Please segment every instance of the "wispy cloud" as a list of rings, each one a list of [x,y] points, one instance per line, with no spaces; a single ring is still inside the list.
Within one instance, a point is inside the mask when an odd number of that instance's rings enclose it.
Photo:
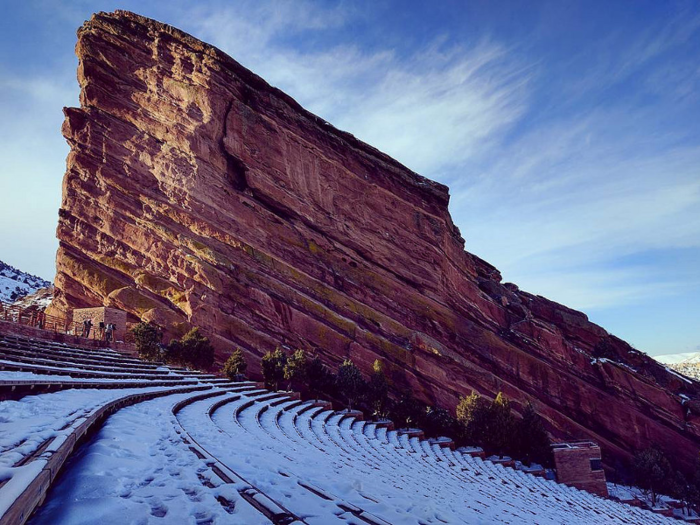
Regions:
[[[290,4],[259,5],[251,11],[231,8],[216,13],[199,10],[193,15],[188,15],[204,38],[212,41],[273,84],[294,96],[305,106],[341,128],[382,149],[415,170],[434,174],[447,168],[457,166],[493,140],[521,116],[527,100],[527,88],[530,72],[499,44],[486,40],[470,48],[444,44],[444,38],[437,37],[429,46],[401,58],[391,49],[362,50],[352,43],[315,47],[303,51],[288,45],[288,40],[337,28],[362,15],[342,9],[323,10],[301,1],[290,8]]]
[[[163,6],[126,0],[124,5],[177,26],[217,46],[327,120],[388,153],[419,173],[451,185],[451,211],[466,240],[466,249],[489,260],[522,288],[602,316],[604,312],[618,312],[622,327],[635,325],[624,314],[629,307],[643,308],[652,330],[630,329],[628,336],[682,348],[693,348],[700,334],[689,329],[689,311],[699,306],[700,222],[700,125],[695,117],[700,111],[700,70],[695,49],[700,42],[700,14],[696,3],[624,17],[624,23],[607,18],[594,26],[569,15],[572,8],[547,10],[538,24],[537,9],[527,8],[527,21],[512,23],[516,7],[506,20],[490,9],[460,9],[458,22],[418,20],[414,10],[403,12],[393,34],[384,35],[387,26],[378,14],[396,15],[402,4],[373,3],[252,0],[187,2],[176,0]],[[0,192],[6,205],[0,225],[1,249],[23,255],[7,262],[49,277],[54,246],[53,227],[67,148],[59,132],[62,105],[76,104],[75,59],[63,55],[53,68],[16,66],[9,76],[0,68],[0,117],[6,125],[0,129]],[[56,26],[65,31],[67,55],[72,48],[75,28],[89,15],[87,2],[42,2],[35,4],[46,12],[45,38]],[[596,16],[584,1],[573,12]],[[679,328],[673,336],[661,334],[671,322]],[[419,37],[403,23],[427,30]],[[46,39],[36,44],[42,54],[48,48]],[[26,231],[17,235],[15,218]],[[32,265],[41,260],[46,271]]]
[[[542,65],[518,55],[504,43],[487,37],[467,47],[442,37],[409,56],[399,56],[391,49],[360,49],[352,43],[320,47],[288,46],[290,39],[303,38],[314,41],[313,35],[357,21],[359,13],[341,9],[326,10],[308,3],[290,4],[259,4],[253,9],[230,9],[214,13],[198,10],[195,23],[202,35],[330,121],[383,150],[422,174],[450,183],[453,195],[451,209],[467,240],[467,248],[500,266],[507,279],[579,308],[604,308],[643,300],[655,294],[676,294],[689,282],[679,275],[677,281],[655,276],[653,267],[617,267],[617,260],[646,251],[700,246],[700,145],[679,145],[678,137],[651,130],[653,114],[622,99],[614,105],[581,104],[588,93],[628,78],[659,56],[685,44],[699,26],[696,19],[677,19],[619,44],[616,33],[585,51],[598,54],[584,74],[557,81],[569,98],[581,96],[575,111],[539,115],[531,99],[532,87],[548,73]]]

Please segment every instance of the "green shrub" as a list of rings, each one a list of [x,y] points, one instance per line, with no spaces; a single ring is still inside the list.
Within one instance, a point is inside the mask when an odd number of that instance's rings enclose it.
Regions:
[[[515,456],[523,462],[529,465],[534,462],[547,467],[552,465],[551,441],[543,423],[542,418],[536,413],[532,404],[528,402],[521,419],[516,424],[516,433]]]
[[[320,394],[328,392],[334,383],[334,379],[330,371],[322,362],[319,356],[315,354],[314,358],[307,362],[306,374],[307,382],[307,386],[309,393],[315,400],[319,399]]]
[[[267,352],[263,357],[261,363],[262,373],[266,388],[277,391],[279,388],[279,384],[284,378],[284,371],[287,360],[287,358],[283,351],[278,347],[274,352]]]
[[[512,413],[510,403],[505,395],[500,391],[491,405],[489,410],[488,429],[490,439],[488,444],[494,453],[498,455],[504,455],[513,453],[515,441],[514,437],[515,427],[515,418]]]
[[[160,342],[160,330],[155,326],[147,323],[141,322],[131,329],[132,334],[134,335],[135,345],[140,357],[145,360],[154,361],[161,359]]]
[[[221,371],[226,377],[232,380],[236,379],[238,376],[245,375],[247,368],[247,363],[241,349],[236,349],[229,357],[225,363]]]
[[[358,367],[350,360],[345,360],[338,370],[336,378],[336,383],[340,394],[346,399],[348,409],[352,409],[353,404],[361,397],[366,386],[366,384]]]
[[[284,379],[288,381],[288,389],[292,390],[292,384],[303,385],[307,383],[307,378],[308,364],[305,353],[303,349],[297,349],[292,355],[287,358],[284,368]]]
[[[448,436],[457,441],[459,424],[454,416],[444,409],[438,407],[428,406],[422,418],[421,427],[424,431],[427,437],[431,437]]]
[[[475,392],[473,390],[469,396],[461,398],[456,408],[457,419],[462,427],[463,438],[466,443],[470,445],[483,446],[488,439],[489,403]]]
[[[209,340],[200,333],[199,328],[194,328],[179,340],[175,339],[168,344],[166,351],[167,361],[183,366],[203,370],[207,370],[213,365],[214,359],[214,349]]]
[[[389,385],[383,370],[383,365],[381,361],[375,360],[373,367],[373,372],[367,385],[367,401],[374,415],[379,418],[383,418],[387,416],[388,403],[389,399],[388,395]]]
[[[391,413],[391,418],[394,422],[397,428],[415,427],[420,425],[426,408],[424,404],[414,398],[412,394],[409,392],[403,395],[395,404]]]
[[[633,466],[635,481],[640,488],[651,496],[652,506],[656,504],[658,493],[672,492],[672,484],[674,480],[675,471],[672,466],[667,456],[658,447],[650,447],[635,454],[633,461]]]

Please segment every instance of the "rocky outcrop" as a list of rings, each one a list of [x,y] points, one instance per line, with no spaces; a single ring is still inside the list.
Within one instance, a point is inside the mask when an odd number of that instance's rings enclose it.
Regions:
[[[585,315],[502,282],[497,269],[464,250],[464,241],[448,214],[448,188],[416,174],[384,154],[304,110],[296,102],[219,51],[172,27],[126,12],[96,15],[78,31],[80,108],[66,108],[63,132],[71,147],[63,187],[53,313],[86,306],[105,305],[126,309],[133,317],[156,322],[175,335],[195,324],[213,336],[221,357],[239,346],[256,359],[277,345],[312,349],[334,364],[348,357],[366,369],[381,358],[396,388],[410,387],[426,401],[451,406],[472,388],[488,396],[503,389],[519,407],[531,399],[558,438],[594,438],[609,456],[628,457],[634,449],[658,442],[682,461],[694,461],[700,441],[696,415],[684,398],[697,398],[698,384],[684,381],[588,320]]]

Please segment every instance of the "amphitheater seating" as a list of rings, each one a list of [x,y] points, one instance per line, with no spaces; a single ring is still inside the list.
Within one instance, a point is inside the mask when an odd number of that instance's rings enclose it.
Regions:
[[[255,522],[286,523],[367,523],[381,525],[392,523],[600,523],[655,524],[671,523],[669,518],[606,499],[482,459],[477,450],[455,449],[449,440],[426,440],[418,429],[394,430],[390,422],[362,421],[361,414],[335,410],[326,402],[301,401],[291,394],[267,391],[255,382],[234,382],[209,374],[144,362],[108,349],[91,350],[0,334],[0,400],[17,413],[24,407],[38,417],[12,427],[0,440],[0,524],[25,522],[42,501],[69,457],[110,415],[129,405],[157,401],[163,409],[163,424],[173,424],[173,433],[213,477],[201,481],[207,489],[221,486],[231,487],[239,499],[235,506],[219,487],[215,499],[228,511],[244,509]]]

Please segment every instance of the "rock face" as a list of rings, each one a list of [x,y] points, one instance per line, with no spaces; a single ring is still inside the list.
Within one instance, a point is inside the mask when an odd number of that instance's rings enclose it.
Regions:
[[[700,433],[692,399],[698,397],[698,386],[673,374],[588,320],[584,314],[502,283],[497,269],[464,250],[464,243],[448,212],[448,188],[416,174],[379,151],[328,124],[218,50],[172,27],[126,12],[96,15],[78,31],[80,108],[66,108],[63,133],[70,145],[57,235],[60,241],[52,314],[80,307],[107,305],[127,310],[133,317],[156,322],[175,336],[194,324],[212,336],[222,358],[236,347],[246,350],[254,361],[278,344],[318,351],[331,365],[349,357],[366,370],[380,358],[397,388],[411,387],[424,400],[450,407],[472,389],[489,396],[502,389],[519,409],[530,399],[558,438],[593,438],[611,457],[628,457],[633,450],[656,442],[690,465],[697,455]]]

